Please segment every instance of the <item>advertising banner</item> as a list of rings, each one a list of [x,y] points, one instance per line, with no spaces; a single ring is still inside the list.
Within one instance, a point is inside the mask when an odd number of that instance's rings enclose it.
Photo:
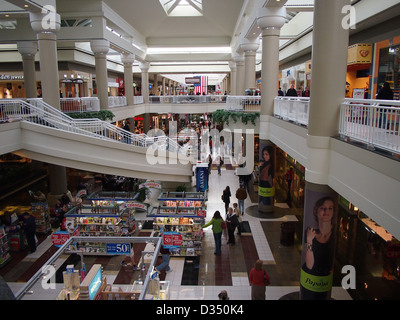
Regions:
[[[197,164],[196,169],[196,190],[197,192],[201,191],[202,192],[207,190],[208,188],[208,165],[206,164]]]
[[[268,141],[262,140],[260,143],[260,147],[259,174],[259,184],[258,188],[259,206],[260,210],[264,211],[263,209],[265,206],[265,209],[273,206],[275,193],[275,148],[273,144]]]
[[[181,246],[183,241],[182,236],[180,233],[176,232],[164,232],[163,235],[163,244],[164,248],[173,249],[171,248],[176,248]]]
[[[306,184],[306,193],[304,213],[303,234],[303,244],[301,268],[300,279],[300,300],[329,300],[332,286],[335,239],[335,235],[337,216],[338,195],[332,191],[321,192],[309,187],[310,184]]]

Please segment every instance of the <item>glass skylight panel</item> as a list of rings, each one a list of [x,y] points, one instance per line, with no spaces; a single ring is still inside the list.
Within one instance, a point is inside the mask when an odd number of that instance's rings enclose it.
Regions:
[[[201,16],[203,15],[202,0],[159,0],[165,11],[168,16],[173,17],[182,17],[187,16],[185,17]]]

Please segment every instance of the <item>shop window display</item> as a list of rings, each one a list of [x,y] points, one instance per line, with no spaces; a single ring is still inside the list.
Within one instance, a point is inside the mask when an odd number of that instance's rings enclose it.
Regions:
[[[400,45],[398,45],[385,48],[379,49],[379,61],[378,86],[378,90],[382,86],[384,82],[389,82],[390,86],[394,93],[394,100],[399,100],[400,84]]]

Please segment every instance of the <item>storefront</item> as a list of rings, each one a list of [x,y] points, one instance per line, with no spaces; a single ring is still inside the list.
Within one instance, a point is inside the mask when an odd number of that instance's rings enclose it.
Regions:
[[[394,94],[394,100],[399,100],[400,86],[400,36],[376,43],[375,47],[376,51],[375,55],[374,74],[374,78],[378,80],[374,83],[373,92],[373,98],[375,96],[384,82],[388,82]]]
[[[287,200],[291,202],[291,204],[298,208],[304,208],[305,177],[305,167],[298,162],[284,151],[278,148],[276,154],[276,182],[278,186],[282,193],[283,200]],[[292,170],[290,173],[290,168]],[[287,181],[290,180],[290,183]]]
[[[26,96],[24,84],[24,77],[22,72],[11,72],[7,73],[0,73],[0,99],[6,99],[25,98]]]
[[[370,92],[371,80],[371,71],[373,55],[373,44],[365,44],[360,43],[348,47],[348,53],[347,69],[346,80],[346,98],[356,98],[358,99],[371,98]]]
[[[378,224],[364,214],[356,207],[343,197],[339,197],[338,222],[338,232],[335,259],[336,263],[335,268],[335,275],[338,280],[337,285],[341,285],[339,280],[344,276],[340,273],[344,265],[353,265],[356,271],[356,289],[347,291],[352,295],[354,299],[371,300],[381,300],[392,299],[400,296],[400,242]]]

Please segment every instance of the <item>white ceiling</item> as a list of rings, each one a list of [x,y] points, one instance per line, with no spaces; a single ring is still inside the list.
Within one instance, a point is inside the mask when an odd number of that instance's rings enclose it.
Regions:
[[[149,47],[170,46],[230,46],[230,42],[234,32],[235,26],[245,0],[203,0],[203,16],[197,17],[168,17],[162,6],[158,0],[105,0],[104,2],[141,34],[144,36]]]

